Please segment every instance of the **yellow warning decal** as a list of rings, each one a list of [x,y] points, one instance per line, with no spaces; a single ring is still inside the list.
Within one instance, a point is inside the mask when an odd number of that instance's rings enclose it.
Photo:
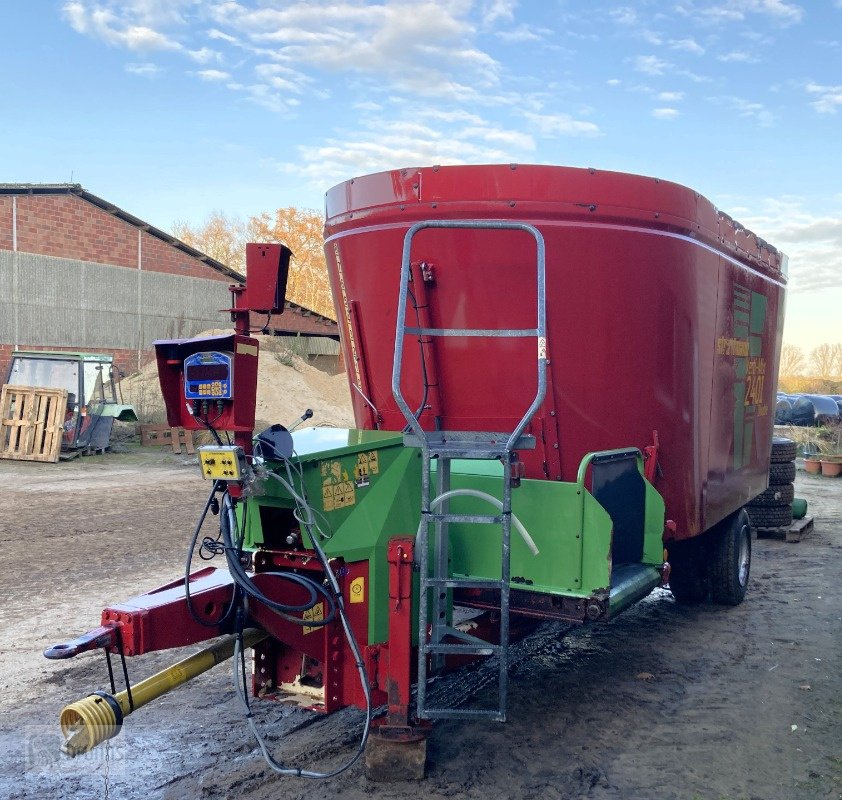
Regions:
[[[309,621],[324,621],[324,607],[322,603],[318,603],[310,609],[304,611],[302,615],[303,619]],[[319,630],[319,627],[305,626],[303,628],[303,634],[308,634]]]
[[[360,480],[379,473],[379,467],[378,454],[375,450],[368,452],[362,452],[357,455],[357,462],[354,468],[354,479]]]
[[[365,578],[361,576],[352,580],[350,586],[350,603],[363,603],[365,599]]]
[[[348,472],[343,470],[341,461],[325,461],[320,463],[320,471],[322,479],[322,487],[323,509],[327,512],[354,505],[356,501],[355,493],[356,489],[354,481],[349,479]]]

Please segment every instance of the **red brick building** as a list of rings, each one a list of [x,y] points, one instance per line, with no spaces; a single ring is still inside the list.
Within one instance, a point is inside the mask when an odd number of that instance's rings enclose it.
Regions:
[[[230,318],[221,310],[230,306],[229,283],[242,280],[241,274],[89,192],[77,184],[0,184],[0,382],[5,376],[12,349],[64,349],[112,353],[122,370],[133,372],[151,356],[151,341],[160,338],[189,337],[204,329],[230,327]],[[335,322],[289,303],[284,314],[271,319],[273,333],[338,338]]]

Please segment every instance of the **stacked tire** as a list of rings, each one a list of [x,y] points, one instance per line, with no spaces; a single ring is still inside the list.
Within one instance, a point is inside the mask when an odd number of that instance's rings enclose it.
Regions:
[[[795,441],[782,437],[773,437],[769,471],[769,487],[746,506],[752,527],[760,529],[776,529],[789,527],[793,520],[792,504],[794,497],[794,489],[796,446]]]

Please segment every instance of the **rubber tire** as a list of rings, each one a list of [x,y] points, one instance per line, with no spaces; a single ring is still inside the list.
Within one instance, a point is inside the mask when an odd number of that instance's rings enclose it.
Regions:
[[[769,482],[770,486],[776,486],[788,484],[795,480],[796,472],[796,466],[794,462],[787,462],[783,463],[774,463],[770,464],[769,473]]]
[[[792,524],[793,518],[792,509],[791,505],[787,505],[756,507],[746,507],[752,526],[758,528],[771,528],[771,529],[788,527]]]
[[[792,483],[771,486],[751,501],[748,505],[752,508],[770,506],[774,506],[791,505],[794,498],[794,487]]]
[[[697,538],[683,542],[674,543],[668,546],[670,569],[669,588],[677,603],[681,605],[694,605],[704,602],[709,594],[708,573],[704,548],[701,542]]]
[[[796,442],[785,437],[773,437],[770,463],[786,463],[794,460],[796,456],[797,446]]]
[[[710,575],[711,596],[714,603],[737,606],[743,601],[748,587],[751,562],[751,529],[749,517],[744,508],[714,528],[711,546]]]

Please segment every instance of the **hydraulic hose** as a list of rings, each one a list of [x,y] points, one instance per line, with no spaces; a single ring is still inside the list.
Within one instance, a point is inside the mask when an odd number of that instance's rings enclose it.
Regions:
[[[234,655],[238,637],[231,635],[155,674],[131,687],[132,703],[126,690],[115,695],[99,692],[88,696],[65,707],[60,714],[60,725],[65,741],[61,748],[67,755],[74,756],[88,752],[101,743],[115,736],[120,732],[123,719],[135,710],[201,674]],[[266,631],[250,628],[243,632],[243,647],[252,647],[267,637]]]
[[[437,496],[430,504],[431,511],[436,509],[447,500],[459,496],[469,496],[484,500],[493,505],[499,510],[503,509],[503,502],[488,493],[472,489],[454,489]],[[533,555],[537,556],[539,551],[532,538],[518,517],[512,512],[511,519],[517,531]],[[423,526],[427,524],[422,516],[416,536],[416,543],[423,530]]]
[[[265,595],[254,583],[239,559],[240,543],[235,544],[230,532],[237,529],[236,519],[230,495],[226,492],[223,498],[223,508],[227,523],[221,525],[222,536],[229,570],[237,586],[248,596],[264,605],[287,621],[301,626],[318,627],[326,625],[334,620],[336,612],[336,604],[330,593],[319,583],[306,576],[290,572],[281,571],[266,573],[304,588],[308,593],[307,600],[301,604],[293,605],[277,602]],[[327,604],[327,609],[323,620],[307,620],[292,615],[313,608],[319,601],[319,596],[323,597]]]

